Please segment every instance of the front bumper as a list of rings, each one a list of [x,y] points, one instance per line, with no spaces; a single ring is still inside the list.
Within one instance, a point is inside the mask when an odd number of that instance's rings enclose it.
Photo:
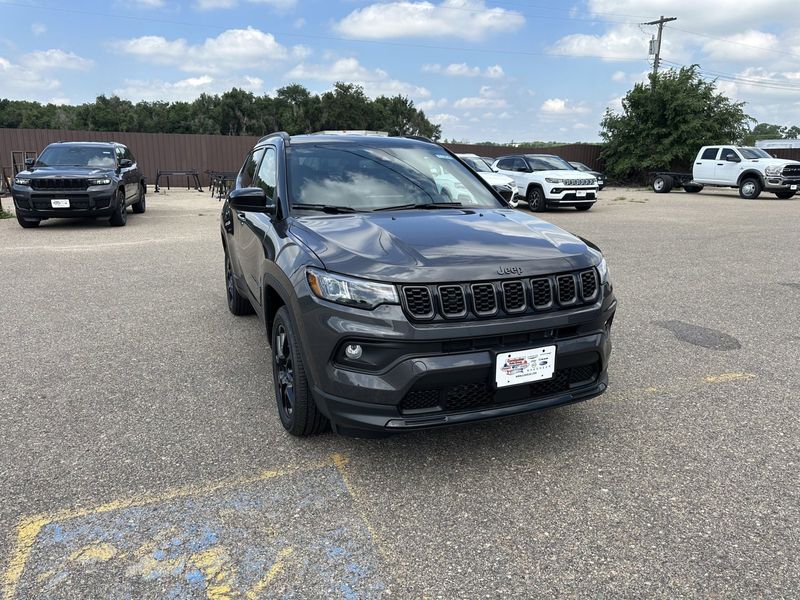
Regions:
[[[772,190],[789,190],[796,191],[800,189],[800,177],[792,177],[773,176],[765,178],[765,189]]]
[[[397,306],[384,306],[368,312],[338,307],[312,299],[301,301],[312,305],[304,313],[301,329],[313,333],[311,338],[301,332],[301,341],[314,396],[320,409],[340,432],[395,432],[410,429],[441,426],[524,413],[599,396],[606,388],[608,381],[606,372],[611,351],[610,329],[617,303],[608,285],[602,301],[578,308],[531,315],[476,321],[434,323],[411,325]],[[495,362],[497,353],[556,345],[556,372],[552,380],[503,388],[495,388]],[[361,361],[348,361],[343,351],[348,344],[359,344],[363,350]]]
[[[69,218],[76,218],[106,216],[110,216],[117,207],[115,189],[111,186],[99,186],[91,187],[85,190],[73,190],[65,191],[51,190],[41,191],[23,186],[13,185],[12,192],[16,212],[26,219]],[[52,208],[53,199],[68,199],[70,204],[69,208]]]
[[[562,206],[578,206],[596,202],[598,189],[596,186],[590,187],[560,187],[556,185],[545,191],[545,199],[547,206],[555,207]]]

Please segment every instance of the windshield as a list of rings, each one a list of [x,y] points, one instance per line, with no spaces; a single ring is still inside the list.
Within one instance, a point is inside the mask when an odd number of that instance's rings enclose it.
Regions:
[[[759,148],[755,147],[739,147],[738,149],[742,156],[746,159],[768,158],[772,158],[767,152]]]
[[[582,163],[578,162],[569,162],[570,165],[575,169],[584,172],[588,172],[592,170]]]
[[[543,156],[529,155],[527,158],[531,168],[533,171],[554,170],[575,170],[568,162],[556,156]]]
[[[473,169],[477,172],[492,172],[488,165],[487,165],[483,159],[472,157],[460,156],[461,160],[463,161]]]
[[[116,162],[113,147],[105,146],[82,146],[59,145],[47,147],[36,161],[36,166],[81,166],[97,168],[116,168]]]
[[[358,211],[369,211],[411,205],[459,203],[464,207],[501,208],[501,204],[476,176],[444,150],[435,146],[373,145],[348,142],[343,143],[303,144],[287,148],[288,179],[290,202],[294,210],[311,210],[311,206],[342,207]]]

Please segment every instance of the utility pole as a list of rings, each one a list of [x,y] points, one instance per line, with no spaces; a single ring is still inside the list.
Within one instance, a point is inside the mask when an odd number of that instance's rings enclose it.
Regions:
[[[650,54],[654,54],[653,75],[651,83],[651,87],[655,87],[655,77],[657,74],[660,61],[660,54],[663,28],[665,23],[677,20],[677,17],[670,17],[666,18],[662,15],[660,19],[645,23],[641,25],[658,25],[658,31],[657,38],[655,41],[655,48],[653,49],[652,39],[651,42],[651,47]]]

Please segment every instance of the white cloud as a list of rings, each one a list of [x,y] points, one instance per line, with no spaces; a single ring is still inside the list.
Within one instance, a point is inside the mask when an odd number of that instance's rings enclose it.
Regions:
[[[3,96],[10,99],[21,99],[30,100],[35,98],[42,98],[41,93],[57,90],[60,86],[60,81],[43,75],[36,71],[24,66],[12,62],[0,56],[0,81],[3,81]]]
[[[116,89],[112,92],[120,97],[135,101],[156,101],[160,100],[173,101],[191,101],[203,93],[214,94],[220,94],[234,87],[247,90],[258,94],[263,93],[263,80],[257,77],[247,76],[240,78],[223,78],[219,79],[207,74],[171,82],[160,80],[125,80],[122,87]]]
[[[440,98],[439,100],[435,100],[431,99],[415,104],[415,107],[423,111],[429,111],[436,108],[442,108],[448,105],[448,101],[446,98]]]
[[[617,82],[624,82],[626,78],[626,75],[624,71],[620,71],[618,70],[613,73],[611,77],[612,81]]]
[[[122,41],[114,47],[120,51],[151,63],[172,66],[187,72],[202,72],[211,73],[235,71],[246,69],[260,68],[269,69],[292,58],[299,59],[305,58],[311,52],[306,46],[296,46],[290,49],[277,42],[273,35],[254,28],[250,27],[244,29],[229,29],[214,38],[207,38],[202,44],[192,45],[182,38],[168,40],[161,36],[145,36]]]
[[[415,98],[427,98],[431,94],[426,88],[391,78],[387,72],[381,69],[369,69],[361,65],[357,59],[351,57],[338,59],[329,64],[308,64],[302,63],[296,66],[286,74],[286,78],[320,81],[331,83],[339,81],[361,85],[368,96],[393,95],[403,95]]]
[[[40,36],[47,32],[47,26],[41,23],[31,23],[31,32],[36,36]]]
[[[422,71],[428,73],[434,73],[448,76],[467,77],[476,77],[481,76],[489,78],[502,78],[505,74],[503,68],[499,65],[494,65],[487,67],[483,72],[479,66],[471,66],[466,63],[454,63],[444,66],[440,64],[426,64],[422,66]]]
[[[489,86],[481,86],[478,96],[464,97],[456,101],[453,106],[458,109],[470,110],[473,109],[496,109],[505,108],[509,105],[506,100],[500,96],[498,92]]]
[[[93,65],[93,61],[81,57],[71,52],[66,52],[59,49],[51,49],[42,51],[35,51],[21,57],[20,61],[23,66],[36,71],[43,71],[51,69],[58,69],[85,70],[89,68]]]
[[[605,57],[606,60],[635,58],[640,57],[644,59],[647,55],[649,42],[647,37],[637,26],[629,25],[623,25],[611,29],[602,35],[582,34],[571,34],[563,37],[547,50],[551,54],[578,57],[584,56],[597,57]],[[666,51],[667,42],[662,44]]]
[[[437,123],[441,125],[453,125],[459,123],[461,119],[458,116],[447,113],[441,113],[430,116],[431,122]]]
[[[140,6],[144,8],[160,8],[164,6],[164,0],[134,0],[133,4]]]
[[[581,103],[573,103],[568,100],[559,98],[552,98],[544,101],[540,108],[540,112],[550,115],[565,115],[586,113],[590,110]]]
[[[355,38],[380,39],[410,37],[458,38],[469,40],[480,40],[496,33],[505,33],[517,30],[526,22],[524,16],[516,11],[498,7],[488,8],[484,0],[444,0],[438,4],[428,1],[399,0],[391,2],[377,3],[354,10],[335,25],[335,30],[342,35]]]
[[[781,50],[782,46],[775,34],[750,29],[742,33],[738,33],[719,39],[707,41],[702,48],[708,56],[714,59],[730,61],[750,61],[776,56],[771,50]]]

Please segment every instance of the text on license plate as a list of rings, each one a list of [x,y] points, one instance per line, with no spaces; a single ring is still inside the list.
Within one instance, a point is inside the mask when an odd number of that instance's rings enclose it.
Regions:
[[[794,191],[798,189],[798,186],[796,185],[792,185],[791,184],[790,189]]]
[[[70,199],[51,199],[51,208],[70,208]]]
[[[587,193],[586,191],[577,191],[576,194],[577,197],[586,197]]]
[[[498,388],[548,379],[552,378],[555,370],[555,363],[556,345],[544,347],[498,354],[496,366],[496,383]]]

